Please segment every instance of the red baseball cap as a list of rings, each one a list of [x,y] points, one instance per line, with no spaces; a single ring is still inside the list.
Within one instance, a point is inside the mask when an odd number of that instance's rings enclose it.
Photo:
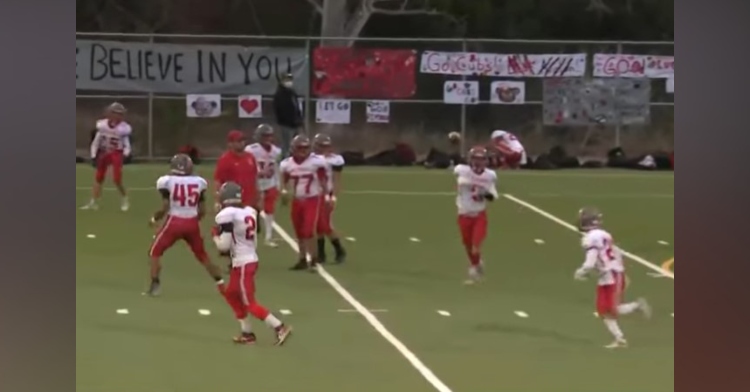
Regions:
[[[228,133],[227,137],[227,141],[230,142],[236,142],[243,141],[246,139],[244,133],[238,130],[233,130]]]

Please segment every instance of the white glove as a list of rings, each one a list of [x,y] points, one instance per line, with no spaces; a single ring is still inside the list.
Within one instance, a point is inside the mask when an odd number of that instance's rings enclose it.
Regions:
[[[588,275],[588,271],[582,268],[576,271],[574,277],[576,280],[583,281],[587,280]]]

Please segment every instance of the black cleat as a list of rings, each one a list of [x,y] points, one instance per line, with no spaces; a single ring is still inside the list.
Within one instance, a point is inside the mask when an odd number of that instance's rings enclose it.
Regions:
[[[291,271],[300,271],[307,270],[309,266],[308,265],[307,261],[303,259],[303,260],[298,261],[295,265],[290,268]]]
[[[148,296],[153,297],[157,297],[160,295],[161,291],[161,287],[160,282],[156,281],[152,281],[148,290],[148,291],[142,294]]]
[[[341,252],[336,255],[335,260],[336,264],[342,264],[346,262],[347,255],[345,251],[342,250]]]

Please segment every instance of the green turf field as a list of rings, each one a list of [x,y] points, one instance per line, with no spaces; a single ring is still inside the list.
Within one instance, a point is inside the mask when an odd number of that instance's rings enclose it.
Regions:
[[[273,335],[257,322],[260,341],[256,347],[235,347],[230,340],[239,326],[185,246],[178,246],[164,257],[163,296],[155,300],[140,296],[148,281],[147,253],[153,233],[146,223],[160,202],[153,185],[166,166],[138,165],[126,168],[125,178],[131,190],[131,212],[121,213],[116,192],[106,192],[100,211],[76,211],[77,287],[77,392],[210,392],[227,391],[304,392],[662,392],[674,390],[674,279],[650,276],[655,271],[630,259],[627,265],[631,283],[630,296],[647,296],[656,310],[654,318],[648,322],[636,316],[621,323],[631,343],[630,349],[612,352],[602,348],[611,338],[594,314],[594,282],[575,282],[573,272],[584,261],[578,235],[552,218],[574,221],[578,208],[590,203],[603,209],[610,230],[624,249],[657,269],[674,257],[674,175],[666,173],[588,171],[536,173],[500,173],[501,192],[516,197],[495,202],[490,212],[491,226],[485,250],[488,280],[473,288],[462,285],[467,265],[455,228],[454,179],[447,171],[353,169],[344,173],[344,189],[336,214],[337,229],[356,242],[346,242],[351,257],[345,266],[328,266],[321,275],[286,271],[296,258],[288,244],[276,249],[261,248],[262,268],[259,278],[259,300],[274,310],[290,310],[286,320],[295,327],[295,336],[282,348],[272,347]],[[87,201],[94,169],[79,165],[76,170],[76,208]],[[288,229],[287,209],[278,213],[281,226]],[[352,302],[362,306],[368,317],[358,314]],[[198,309],[210,309],[211,316],[200,316]],[[201,167],[200,172],[210,177],[211,167]],[[129,315],[116,314],[117,309],[129,309]],[[528,318],[517,317],[516,311],[526,312]]]

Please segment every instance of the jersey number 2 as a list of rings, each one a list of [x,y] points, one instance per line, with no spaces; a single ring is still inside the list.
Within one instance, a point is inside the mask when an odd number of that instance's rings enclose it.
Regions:
[[[247,226],[246,233],[246,239],[250,241],[256,240],[255,239],[257,227],[256,220],[251,216],[247,216],[244,221],[246,226]]]
[[[200,197],[199,188],[199,184],[175,184],[172,194],[173,195],[172,200],[178,204],[183,207],[194,207],[198,205]]]

